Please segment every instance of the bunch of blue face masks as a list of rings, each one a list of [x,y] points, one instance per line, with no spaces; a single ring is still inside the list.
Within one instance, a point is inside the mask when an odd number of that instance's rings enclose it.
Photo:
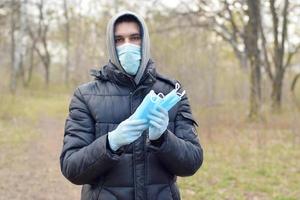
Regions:
[[[132,118],[137,119],[147,119],[147,117],[152,109],[154,109],[158,106],[162,107],[163,108],[168,111],[180,101],[182,97],[185,93],[185,90],[181,93],[178,92],[180,88],[180,84],[176,83],[175,88],[170,93],[165,96],[161,93],[157,94],[152,90],[146,95],[143,101],[137,109],[132,116]]]

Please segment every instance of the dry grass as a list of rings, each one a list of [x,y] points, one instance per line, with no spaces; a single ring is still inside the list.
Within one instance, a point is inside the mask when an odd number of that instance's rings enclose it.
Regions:
[[[300,114],[290,108],[286,108],[282,114],[273,116],[265,112],[263,120],[256,122],[250,123],[245,120],[245,106],[237,104],[232,105],[208,108],[199,108],[197,115],[201,124],[198,130],[204,150],[204,163],[201,169],[193,177],[185,178],[180,178],[179,182],[184,200],[203,199],[243,199],[247,200],[258,199],[295,200],[300,199],[300,190],[299,186],[300,174]]]
[[[204,150],[204,162],[202,167],[193,177],[178,178],[183,200],[215,200],[223,199],[238,200],[267,200],[271,199],[280,200],[300,200],[300,191],[299,187],[300,173],[300,113],[291,107],[284,108],[284,112],[279,115],[273,115],[265,108],[263,115],[263,120],[252,123],[245,121],[247,104],[234,102],[216,107],[193,107],[194,113],[200,123],[198,130]],[[0,96],[0,150],[7,149],[2,147],[8,145],[21,148],[23,143],[32,140],[40,134],[36,129],[39,119],[44,116],[60,120],[64,120],[67,112],[70,95],[63,91],[52,90],[46,91],[24,91],[16,96],[6,95]],[[2,164],[10,162],[14,155],[10,153],[0,159]]]
[[[63,119],[66,116],[68,108],[69,95],[55,90],[56,89],[52,89],[47,92],[43,90],[29,91],[31,90],[25,90],[16,95],[12,95],[7,93],[2,93],[0,97],[0,145],[18,145],[33,137],[37,135],[35,128],[41,117],[46,116]]]

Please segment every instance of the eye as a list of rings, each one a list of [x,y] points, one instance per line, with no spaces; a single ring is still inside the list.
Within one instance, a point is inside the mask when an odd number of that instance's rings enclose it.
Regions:
[[[134,35],[136,36],[131,37],[132,42],[133,41],[137,41],[141,39],[139,35]]]
[[[115,41],[115,43],[120,43],[125,39],[121,38],[116,38]]]

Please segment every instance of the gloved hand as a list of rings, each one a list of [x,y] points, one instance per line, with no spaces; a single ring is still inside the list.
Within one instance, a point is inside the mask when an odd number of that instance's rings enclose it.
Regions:
[[[132,114],[131,118],[134,119],[147,119],[147,117],[151,109],[153,109],[155,107],[156,103],[160,102],[162,99],[158,97],[152,89],[145,97],[142,102],[138,107],[134,113]]]
[[[108,139],[111,149],[115,151],[119,149],[120,147],[131,143],[140,137],[143,131],[147,129],[149,126],[146,119],[136,119],[128,118],[128,119],[120,123],[116,129],[111,132],[108,133]]]
[[[169,118],[168,113],[165,109],[159,106],[157,106],[156,109],[152,110],[148,116],[149,121],[150,119],[149,135],[149,139],[152,140],[156,140],[164,133],[167,128],[169,122]]]

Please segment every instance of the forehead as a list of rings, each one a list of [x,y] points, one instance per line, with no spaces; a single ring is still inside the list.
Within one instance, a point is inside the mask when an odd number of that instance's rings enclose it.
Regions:
[[[117,23],[115,27],[115,36],[128,36],[134,34],[140,34],[140,30],[139,25],[135,22],[119,22],[121,23]]]

